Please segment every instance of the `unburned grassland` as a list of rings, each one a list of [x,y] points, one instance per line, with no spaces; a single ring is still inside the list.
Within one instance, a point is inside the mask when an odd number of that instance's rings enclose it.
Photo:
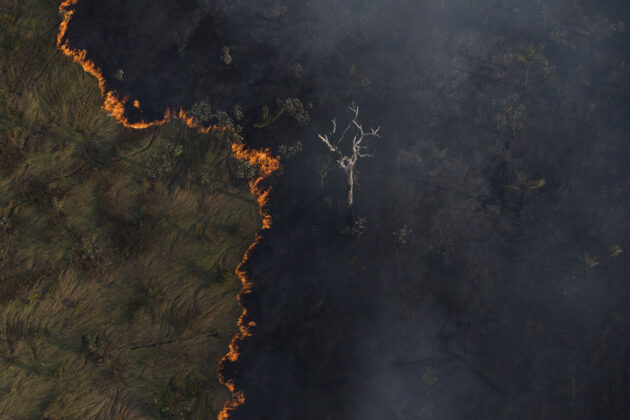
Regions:
[[[0,0],[0,419],[147,418],[214,418],[230,395],[217,379],[216,367],[236,329],[236,321],[241,311],[236,298],[241,283],[232,273],[261,224],[256,204],[245,181],[235,179],[229,138],[220,133],[201,134],[177,120],[143,130],[124,128],[101,108],[102,101],[96,80],[56,49],[55,42],[60,19],[56,2],[51,0]]]

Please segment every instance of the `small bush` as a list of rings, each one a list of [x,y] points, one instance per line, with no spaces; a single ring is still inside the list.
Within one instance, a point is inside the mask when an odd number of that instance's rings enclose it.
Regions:
[[[279,106],[286,110],[287,113],[297,121],[299,125],[303,126],[307,125],[310,121],[310,117],[305,107],[299,99],[295,98],[277,99],[278,106]]]
[[[207,125],[212,119],[214,115],[212,112],[212,108],[211,104],[204,100],[201,100],[193,105],[190,110],[189,114],[193,119],[195,123],[202,125]]]
[[[105,349],[103,344],[101,340],[97,334],[91,332],[86,335],[82,335],[82,340],[85,350],[89,357],[96,359],[101,362],[104,357],[105,353]]]
[[[239,180],[250,180],[256,176],[256,170],[248,161],[244,160],[236,160],[236,163],[232,173],[234,177]]]
[[[281,155],[286,158],[292,157],[293,156],[303,150],[303,145],[301,141],[297,141],[295,144],[291,145],[283,145],[285,144],[280,145],[278,150]]]
[[[174,170],[177,162],[177,158],[183,153],[183,146],[179,145],[175,145],[171,143],[167,145],[166,149],[162,152],[153,155],[143,162],[142,167],[144,173],[149,179],[161,180],[163,179]]]

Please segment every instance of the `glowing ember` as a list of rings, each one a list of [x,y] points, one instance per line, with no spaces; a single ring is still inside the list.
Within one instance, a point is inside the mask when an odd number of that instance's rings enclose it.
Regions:
[[[87,58],[87,51],[72,48],[65,37],[69,23],[75,11],[69,8],[76,5],[79,0],[64,0],[59,7],[63,20],[60,25],[57,37],[57,47],[66,55],[82,66],[83,70],[92,75],[98,80],[100,91],[104,100],[103,109],[124,126],[139,129],[161,125],[173,117],[181,118],[190,128],[195,128],[204,133],[208,133],[212,130],[225,130],[225,127],[213,126],[204,127],[199,125],[181,109],[175,113],[167,108],[162,119],[151,122],[130,122],[124,114],[127,97],[121,98],[117,91],[107,90],[105,79],[100,68],[96,66],[94,62]],[[273,157],[268,149],[258,150],[248,149],[245,145],[234,143],[231,147],[236,158],[246,160],[259,171],[259,175],[257,179],[250,181],[250,189],[256,198],[262,218],[262,229],[269,229],[271,225],[271,217],[265,210],[269,197],[270,188],[264,189],[261,185],[263,181],[279,168],[279,157]],[[255,323],[248,319],[247,309],[243,307],[243,311],[238,321],[239,331],[233,338],[229,347],[229,351],[220,362],[219,371],[226,362],[234,362],[239,358],[241,342],[247,337],[251,336]],[[223,409],[218,416],[219,420],[226,420],[234,410],[245,402],[245,396],[243,392],[237,390],[233,379],[226,378],[219,372],[219,379],[232,393],[232,399],[226,402]],[[250,246],[235,271],[242,284],[242,288],[238,296],[239,301],[242,305],[242,296],[252,291],[252,284],[242,267],[249,257],[253,248],[257,245],[262,236],[258,235]],[[137,99],[132,102],[135,108],[140,109],[140,103]]]

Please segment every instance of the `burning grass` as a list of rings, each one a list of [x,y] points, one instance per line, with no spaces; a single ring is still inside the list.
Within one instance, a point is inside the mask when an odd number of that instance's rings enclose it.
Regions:
[[[70,44],[66,37],[67,29],[74,13],[73,7],[78,3],[78,0],[64,0],[59,6],[59,11],[63,18],[57,34],[57,46],[64,54],[80,64],[84,71],[97,79],[99,88],[104,101],[103,108],[106,111],[114,118],[126,127],[141,129],[153,126],[159,126],[173,118],[178,118],[182,120],[191,128],[195,128],[204,133],[216,130],[224,130],[226,127],[219,127],[215,125],[204,127],[197,125],[193,118],[187,115],[183,109],[176,111],[166,110],[161,120],[147,122],[143,120],[137,121],[130,121],[125,114],[125,107],[129,99],[121,96],[116,92],[107,88],[105,79],[101,70],[92,60],[87,57],[87,51],[73,48]],[[140,109],[140,102],[136,99],[132,101],[134,108]]]

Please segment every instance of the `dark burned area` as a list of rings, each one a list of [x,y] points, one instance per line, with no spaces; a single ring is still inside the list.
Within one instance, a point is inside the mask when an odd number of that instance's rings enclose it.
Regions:
[[[223,369],[246,395],[246,403],[232,414],[233,419],[621,419],[630,417],[630,265],[630,221],[627,210],[630,197],[630,72],[630,6],[623,1],[503,0],[387,1],[383,0],[313,1],[79,1],[68,34],[72,46],[85,49],[108,78],[108,87],[141,104],[142,112],[129,107],[129,118],[158,119],[167,107],[188,109],[202,99],[227,112],[237,103],[245,110],[243,138],[248,145],[273,149],[301,140],[304,150],[282,161],[282,171],[270,179],[272,225],[246,265],[255,287],[243,301],[257,325],[236,363]],[[333,116],[342,128],[351,116],[347,108],[353,101],[360,107],[359,122],[381,128],[381,138],[365,140],[372,157],[359,160],[355,205],[348,210],[345,178],[316,134],[330,131]],[[310,123],[302,127],[286,113],[268,128],[254,128],[265,104],[275,113],[278,99],[299,98],[310,113]],[[223,46],[229,46],[232,63],[221,61]],[[108,76],[123,68],[123,81]]]

